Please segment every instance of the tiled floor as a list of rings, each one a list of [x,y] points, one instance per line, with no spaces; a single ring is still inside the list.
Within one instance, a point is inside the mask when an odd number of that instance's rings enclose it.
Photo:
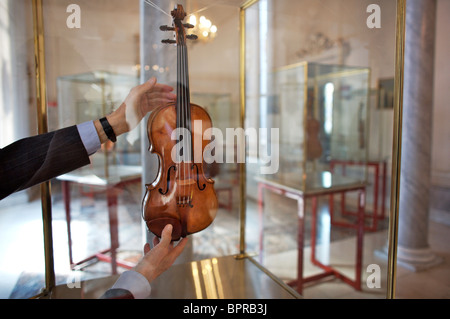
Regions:
[[[14,198],[0,202],[0,298],[9,298],[19,278],[25,273],[42,273],[44,267],[40,202],[8,204],[14,201]],[[382,250],[387,241],[387,230],[383,229],[375,232],[366,233],[364,239],[362,291],[358,291],[337,279],[328,279],[312,285],[308,284],[304,290],[304,298],[386,298],[386,259],[375,253]],[[416,273],[397,266],[397,298],[450,298],[450,226],[430,220],[429,243],[434,252],[443,258],[443,263],[428,270]],[[100,249],[108,246],[109,236],[106,209],[103,198],[99,196],[96,201],[75,198],[72,204],[74,259],[80,259]],[[213,225],[200,233],[192,236],[192,244],[185,259],[198,259],[221,255],[238,253],[239,233],[239,221],[236,207],[231,211],[221,209]],[[295,240],[280,240],[285,237],[296,237],[287,231],[281,233],[275,229],[277,236],[267,237],[265,258],[264,263],[268,269],[283,279],[289,280],[295,277],[296,259]],[[142,245],[143,229],[140,223],[139,205],[130,192],[128,198],[123,196],[119,211],[119,234],[122,254],[130,256],[139,256]],[[354,270],[352,265],[355,243],[353,235],[346,233],[339,234],[331,232],[332,243],[328,245],[326,241],[321,241],[316,251],[318,257],[327,259],[342,271],[352,277]],[[56,194],[53,198],[53,227],[55,262],[56,273],[60,275],[69,275],[66,227],[62,199]],[[378,264],[381,270],[381,288],[369,288],[366,283],[366,278],[372,273],[365,270],[369,264]],[[83,273],[87,278],[108,275],[110,268],[108,264],[98,263],[87,268]],[[258,238],[255,221],[250,212],[247,224],[250,241]],[[305,257],[305,275],[315,273],[318,269],[310,264],[309,258]],[[255,205],[249,202],[248,210],[255,210]],[[309,247],[305,247],[304,255],[309,256]],[[282,224],[283,220],[275,220],[273,225]]]

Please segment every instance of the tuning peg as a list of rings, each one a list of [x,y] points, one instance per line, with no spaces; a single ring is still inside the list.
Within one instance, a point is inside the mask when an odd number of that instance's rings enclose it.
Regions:
[[[187,23],[186,23],[182,25],[186,28],[194,28],[194,25]]]
[[[191,35],[187,35],[186,38],[191,40],[195,40],[198,39],[198,36],[194,34],[189,34]]]
[[[175,29],[174,27],[170,27],[166,25],[162,25],[161,27],[160,25],[160,30],[163,31],[174,31]]]
[[[176,43],[176,40],[165,39],[165,40],[160,41],[165,44],[172,44]]]

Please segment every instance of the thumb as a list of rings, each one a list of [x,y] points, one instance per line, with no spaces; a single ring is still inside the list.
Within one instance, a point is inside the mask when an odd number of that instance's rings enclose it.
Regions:
[[[167,246],[171,243],[172,237],[172,231],[173,227],[171,224],[167,224],[164,228],[162,232],[161,237],[160,244],[163,246]]]

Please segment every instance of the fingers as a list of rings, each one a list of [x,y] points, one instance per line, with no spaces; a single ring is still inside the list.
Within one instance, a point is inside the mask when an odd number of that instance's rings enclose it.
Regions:
[[[165,84],[157,83],[151,88],[152,93],[153,92],[170,92],[174,90],[175,89],[171,86]]]
[[[157,83],[157,78],[153,77],[143,84],[139,86],[138,86],[140,94],[151,91],[152,92],[170,92],[174,90],[175,89],[171,86],[165,84]]]
[[[156,81],[157,81],[155,77],[153,77],[148,80],[148,81],[143,84],[139,86],[138,85],[138,90],[140,94],[142,94],[151,89],[156,85]]]
[[[162,92],[157,92],[151,91],[153,92],[147,92],[146,94],[148,99],[153,101],[154,100],[164,100],[171,101],[176,100],[176,95],[173,93],[169,92],[165,92],[161,91]]]
[[[155,236],[153,239],[153,247],[154,247],[159,244],[160,241],[158,237]]]

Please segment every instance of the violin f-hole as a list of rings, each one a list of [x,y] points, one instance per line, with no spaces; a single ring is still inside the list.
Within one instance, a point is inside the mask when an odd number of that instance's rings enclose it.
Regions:
[[[158,188],[160,189],[158,190],[160,194],[165,195],[168,193],[170,186],[170,170],[173,168],[174,171],[176,171],[176,166],[170,166],[167,173],[167,184],[166,189],[164,192],[162,188]]]
[[[197,173],[197,180],[196,180],[198,188],[202,191],[203,190],[206,188],[206,184],[204,184],[201,186],[200,187],[199,180],[199,169],[197,165],[198,164],[193,164],[191,168],[192,170],[195,167],[197,170],[196,175]]]

